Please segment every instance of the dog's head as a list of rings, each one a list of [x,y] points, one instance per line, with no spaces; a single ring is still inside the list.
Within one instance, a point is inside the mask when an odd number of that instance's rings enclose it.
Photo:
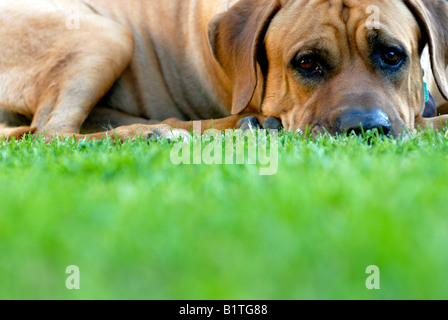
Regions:
[[[209,39],[213,53],[233,85],[233,100],[232,113],[237,114],[249,111],[280,118],[285,128],[291,130],[304,129],[308,126],[315,132],[341,133],[345,131],[359,131],[377,128],[386,134],[397,135],[405,128],[414,130],[416,120],[423,111],[425,97],[420,57],[424,47],[429,44],[433,72],[440,91],[448,101],[448,83],[445,71],[448,61],[448,5],[446,0],[314,0],[241,0],[213,20],[209,28]]]

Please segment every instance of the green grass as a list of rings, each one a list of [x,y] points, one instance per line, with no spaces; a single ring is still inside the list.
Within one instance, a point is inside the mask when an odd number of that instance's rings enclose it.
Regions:
[[[282,133],[280,140],[278,174],[260,177],[257,165],[173,165],[170,160],[171,145],[165,141],[147,143],[143,140],[116,145],[110,141],[76,143],[69,141],[45,144],[41,141],[0,142],[0,299],[341,299],[448,299],[448,139],[442,134],[427,132],[404,141],[373,138],[370,142],[357,137],[321,138],[316,141]],[[81,290],[67,290],[65,268],[70,265],[78,265],[81,273]],[[368,265],[377,265],[381,272],[381,290],[367,290],[365,284]]]

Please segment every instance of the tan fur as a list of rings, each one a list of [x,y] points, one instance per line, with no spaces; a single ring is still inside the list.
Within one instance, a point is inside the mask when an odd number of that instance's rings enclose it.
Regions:
[[[446,67],[448,32],[446,25],[439,20],[448,17],[448,6],[444,0],[238,0],[171,0],[167,1],[145,0],[3,0],[0,4],[0,38],[3,44],[0,50],[0,108],[12,111],[29,119],[28,127],[0,127],[0,136],[21,137],[25,131],[50,136],[67,134],[100,139],[108,135],[118,135],[122,140],[140,135],[167,134],[167,125],[177,129],[191,129],[193,120],[202,119],[202,130],[212,127],[219,129],[236,128],[239,120],[248,115],[256,116],[261,122],[269,116],[279,117],[287,130],[303,129],[308,125],[315,131],[325,130],[335,133],[334,123],[341,112],[357,101],[384,110],[391,119],[395,135],[404,129],[415,129],[416,125],[436,125],[439,121],[420,118],[423,106],[422,75],[420,60],[422,38],[428,37],[432,55],[432,65],[440,91],[447,94],[446,73],[441,73]],[[369,48],[365,23],[368,16],[366,7],[375,4],[381,9],[382,32],[401,41],[411,55],[409,70],[406,76],[393,86],[385,82],[366,64]],[[298,81],[287,65],[302,45],[312,42],[325,46],[339,70],[335,76],[316,88],[311,88]],[[79,28],[69,29],[69,23],[74,14],[79,18]],[[115,127],[114,133],[106,131]]]

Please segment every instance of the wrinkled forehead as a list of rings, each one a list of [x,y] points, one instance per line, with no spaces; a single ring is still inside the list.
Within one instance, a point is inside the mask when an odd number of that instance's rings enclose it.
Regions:
[[[387,41],[396,42],[410,51],[418,46],[420,35],[419,26],[414,16],[402,0],[284,0],[284,5],[274,18],[268,31],[266,39],[267,46],[271,45],[281,47],[285,55],[292,54],[299,47],[305,43],[309,43],[325,47],[346,47],[366,46],[362,42],[367,42],[370,36],[375,35]]]

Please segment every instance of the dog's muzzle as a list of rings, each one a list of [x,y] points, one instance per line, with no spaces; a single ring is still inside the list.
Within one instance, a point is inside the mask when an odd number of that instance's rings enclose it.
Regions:
[[[371,110],[351,110],[346,112],[341,116],[337,122],[337,129],[336,127],[338,133],[343,133],[347,132],[348,134],[353,133],[358,134],[358,135],[371,130],[377,129],[380,134],[388,135],[391,133],[392,127],[390,120],[386,113],[379,109],[373,109]]]

